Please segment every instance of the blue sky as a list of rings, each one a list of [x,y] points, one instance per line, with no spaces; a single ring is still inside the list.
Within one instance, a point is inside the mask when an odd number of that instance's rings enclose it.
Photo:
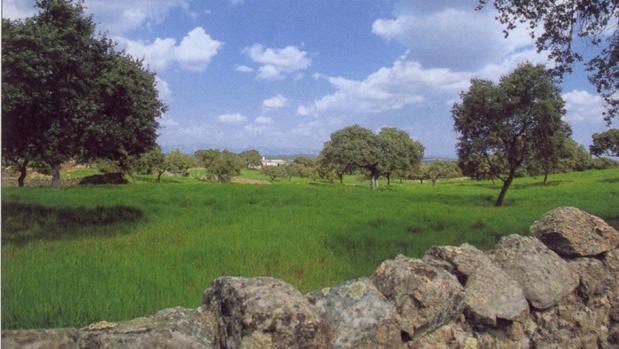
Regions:
[[[317,153],[334,130],[356,123],[375,130],[388,125],[403,129],[426,146],[426,156],[455,157],[456,135],[453,130],[450,107],[472,77],[496,80],[522,62],[547,63],[544,54],[538,54],[524,31],[517,30],[505,39],[491,9],[475,12],[476,1],[386,1],[354,1],[314,0],[310,1],[238,0],[86,0],[87,11],[93,14],[99,28],[117,41],[120,48],[143,60],[157,73],[160,95],[170,109],[161,121],[159,142],[165,150],[177,147],[189,152],[206,146],[238,150],[256,148],[267,153]],[[582,67],[577,66],[574,73],[566,78],[562,86],[568,111],[566,117],[573,129],[575,140],[586,145],[590,143],[591,134],[607,129],[602,119],[603,102],[588,82]],[[33,15],[32,0],[3,0],[3,17],[18,18]]]

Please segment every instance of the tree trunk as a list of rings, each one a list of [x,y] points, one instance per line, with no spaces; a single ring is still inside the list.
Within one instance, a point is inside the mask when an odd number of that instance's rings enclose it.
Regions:
[[[343,184],[343,174],[338,174],[338,176],[340,184]]]
[[[29,162],[25,161],[22,165],[19,166],[19,170],[20,174],[18,178],[18,186],[20,187],[24,187],[25,180],[27,173],[27,163]]]
[[[387,185],[390,185],[390,182],[391,176],[389,175],[386,176],[387,180]]]
[[[371,189],[374,190],[377,188],[377,176],[373,174],[372,173],[370,182],[371,186]]]
[[[547,185],[548,173],[548,171],[545,171],[543,183],[545,185]]]
[[[399,180],[400,184],[404,183],[403,182],[403,180],[401,177]]]
[[[420,184],[423,184],[424,179],[422,178],[418,179],[420,180]]]
[[[431,181],[432,181],[432,186],[435,186],[437,180],[433,178]]]
[[[52,176],[52,187],[56,189],[60,188],[61,187],[60,174],[60,166],[59,164],[57,165],[53,165],[52,168],[51,172]]]
[[[164,172],[159,171],[158,174],[156,182],[159,183],[160,183],[160,179],[163,173]]]
[[[507,179],[504,183],[498,198],[495,204],[495,207],[501,207],[503,204],[504,199],[505,195],[511,184],[515,176],[515,171],[510,171],[509,177]]]

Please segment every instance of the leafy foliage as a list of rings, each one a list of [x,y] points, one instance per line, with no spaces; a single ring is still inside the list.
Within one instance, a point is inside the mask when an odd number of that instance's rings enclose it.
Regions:
[[[192,167],[194,163],[193,158],[187,155],[182,153],[179,149],[177,149],[165,155],[165,160],[164,164],[165,170],[177,176],[188,176],[189,174],[188,169]]]
[[[350,173],[355,170],[363,171],[369,175],[372,188],[376,188],[379,175],[385,175],[389,181],[392,175],[412,168],[423,159],[423,147],[420,143],[413,141],[406,132],[393,128],[383,128],[376,136],[371,130],[355,125],[337,131],[331,134],[330,140],[326,142],[318,158],[319,168],[327,173],[333,171],[341,179],[344,173]]]
[[[401,174],[410,171],[416,165],[420,163],[423,158],[424,148],[422,144],[412,140],[407,132],[394,128],[386,127],[381,129],[377,136],[381,149],[381,173],[386,177],[389,185],[392,175]]]
[[[427,176],[431,181],[434,186],[439,179],[455,178],[461,176],[461,173],[457,165],[457,162],[440,160],[434,160],[427,169]]]
[[[217,157],[219,155],[220,151],[216,149],[200,149],[195,152],[194,155],[198,162],[200,166],[204,167],[208,167]]]
[[[573,63],[583,61],[585,52],[579,52],[575,50],[574,42],[576,38],[585,41],[587,49],[594,48],[598,52],[586,63],[589,73],[589,79],[606,101],[607,107],[605,118],[609,124],[612,118],[617,116],[619,112],[619,41],[619,35],[617,31],[619,14],[619,6],[616,0],[560,1],[534,0],[525,1],[517,0],[481,0],[478,9],[483,8],[488,2],[492,2],[498,13],[497,19],[507,27],[504,32],[506,36],[520,24],[524,23],[527,27],[530,35],[535,38],[538,52],[547,51],[549,58],[556,64],[553,73],[560,78],[566,73],[571,72]]]
[[[240,174],[241,169],[245,167],[245,163],[238,155],[228,151],[223,151],[218,153],[212,161],[206,167],[207,173],[211,175],[216,177],[220,181],[225,182],[229,181],[232,176],[235,176]]]
[[[484,172],[500,179],[505,183],[496,202],[496,206],[501,206],[506,192],[517,173],[532,156],[540,161],[549,161],[538,147],[554,147],[562,142],[553,141],[562,137],[569,128],[561,119],[565,111],[559,88],[553,83],[552,78],[541,65],[522,64],[510,74],[501,78],[500,83],[496,86],[490,81],[473,79],[468,91],[461,94],[461,102],[455,104],[452,111],[455,130],[460,134],[457,146],[461,167],[465,175],[478,177]],[[476,167],[481,164],[488,167],[481,170]],[[554,153],[557,149],[548,149],[547,153]]]
[[[264,166],[261,170],[261,172],[265,175],[269,177],[272,182],[279,178],[287,177],[288,175],[285,166]]]
[[[248,168],[252,166],[260,166],[261,164],[261,157],[260,153],[256,150],[252,149],[250,150],[244,151],[239,154],[240,157],[244,163],[246,168]]]
[[[593,143],[590,147],[590,151],[593,155],[600,156],[605,154],[611,156],[619,156],[619,129],[614,128],[602,133],[595,133],[592,137]]]
[[[91,18],[84,15],[82,1],[62,0],[41,0],[36,3],[40,10],[38,14],[22,21],[2,20],[2,61],[2,146],[4,159],[15,164],[25,175],[25,166],[32,161],[45,162],[51,169],[54,187],[59,185],[61,163],[72,158],[84,160],[102,158],[117,160],[123,168],[128,167],[127,160],[153,147],[156,139],[157,118],[165,111],[165,107],[159,100],[154,84],[154,74],[143,67],[140,62],[114,50],[114,43],[103,35],[95,34],[95,25]]]

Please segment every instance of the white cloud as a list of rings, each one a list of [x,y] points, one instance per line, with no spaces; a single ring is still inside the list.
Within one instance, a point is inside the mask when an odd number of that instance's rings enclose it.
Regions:
[[[481,66],[500,60],[522,49],[533,46],[533,42],[524,29],[519,27],[512,31],[507,39],[503,37],[502,26],[495,18],[495,12],[488,9],[482,11],[448,8],[429,14],[420,15],[409,8],[398,11],[394,18],[377,19],[372,26],[372,32],[388,41],[397,41],[410,49],[412,58],[427,66],[438,66],[459,69],[477,69]]]
[[[223,43],[213,39],[202,27],[196,27],[185,36],[178,47],[175,50],[176,59],[181,67],[193,71],[203,71],[222,45]]]
[[[253,72],[254,69],[248,66],[244,65],[237,65],[235,68],[236,71],[244,73],[248,73]]]
[[[312,120],[312,121],[300,123],[289,132],[294,135],[305,136],[303,137],[313,136],[319,134],[326,134],[323,122],[319,120]]]
[[[160,78],[157,76],[155,76],[155,86],[158,91],[160,99],[166,100],[170,99],[172,93],[168,83],[164,80]]]
[[[421,16],[413,11],[411,6],[401,6],[393,18],[377,19],[372,26],[372,32],[387,40],[395,40],[408,48],[405,54],[397,59],[391,67],[383,67],[361,80],[351,80],[341,77],[329,77],[314,73],[314,79],[326,79],[335,91],[297,109],[297,114],[317,116],[323,114],[345,113],[350,114],[377,114],[398,109],[430,99],[442,98],[453,101],[459,92],[468,88],[471,78],[482,78],[495,81],[525,61],[537,64],[547,62],[545,53],[537,53],[531,39],[522,28],[511,32],[508,40],[503,37],[501,24],[494,19],[494,11],[481,12],[449,8]]]
[[[262,104],[264,108],[270,108],[272,109],[281,108],[285,106],[287,102],[287,100],[283,95],[279,94],[277,95],[272,97],[264,100]]]
[[[138,59],[143,59],[148,66],[156,70],[163,70],[175,62],[182,68],[187,70],[200,72],[204,70],[224,43],[214,39],[200,27],[196,27],[185,36],[179,45],[176,45],[176,40],[172,38],[157,38],[151,43],[126,39],[121,37],[117,39],[121,48],[125,48],[128,53]]]
[[[298,72],[306,69],[311,65],[312,61],[307,52],[301,50],[295,46],[288,46],[284,48],[267,48],[260,44],[255,44],[250,47],[248,47],[243,50],[249,57],[252,61],[261,65],[258,69],[257,79],[274,80],[282,79],[288,74]]]
[[[562,95],[562,96],[566,103],[566,112],[565,120],[572,123],[576,122],[603,123],[604,101],[599,95],[590,93],[584,90],[573,90]]]
[[[187,11],[189,7],[187,0],[134,0],[130,1],[122,0],[87,0],[85,4],[88,12],[93,13],[97,22],[101,23],[102,29],[114,34],[120,34],[143,27],[145,25],[150,26],[162,23],[166,18],[169,12],[179,7]]]
[[[393,110],[398,110],[408,105],[424,102],[428,96],[439,94],[442,98],[451,99],[455,98],[459,92],[468,88],[471,78],[482,78],[496,81],[526,59],[535,64],[542,60],[534,51],[523,51],[497,63],[489,64],[476,71],[459,71],[446,68],[425,68],[418,62],[408,59],[404,56],[397,59],[391,67],[383,67],[362,80],[351,80],[340,77],[320,77],[327,80],[336,91],[331,94],[327,95],[307,105],[302,105],[297,108],[297,114],[304,116],[316,116],[326,113],[369,114],[377,114]]]
[[[246,121],[247,119],[246,117],[239,113],[235,113],[233,114],[223,114],[218,116],[218,120],[221,122],[228,123],[238,123]]]
[[[86,13],[93,14],[97,25],[97,29],[107,32],[113,35],[118,35],[147,26],[157,25],[163,22],[171,11],[177,8],[181,8],[188,16],[192,17],[196,13],[189,9],[189,0],[184,0],[85,0]],[[35,0],[2,0],[2,16],[5,18],[10,18],[14,19],[27,17],[35,14],[34,6]]]
[[[176,121],[170,117],[169,117],[164,114],[160,120],[159,121],[159,125],[163,127],[173,127],[181,125]]]
[[[263,126],[261,126],[250,124],[247,125],[243,127],[244,130],[250,133],[256,134],[260,134],[264,132],[267,129]]]
[[[258,73],[256,77],[261,80],[280,80],[285,78],[284,73],[283,75],[279,69],[272,65],[265,65],[258,68]]]
[[[228,0],[228,3],[232,6],[234,6],[242,4],[246,1],[244,0]]]
[[[258,124],[262,124],[266,125],[267,124],[272,124],[272,118],[270,117],[263,116],[259,116],[255,119],[255,123]]]
[[[128,54],[138,59],[144,59],[145,64],[156,70],[162,70],[168,67],[174,59],[173,54],[176,42],[174,38],[167,38],[163,39],[157,38],[151,43],[147,43],[140,41],[135,41],[123,38],[117,38],[120,47],[125,49]]]
[[[34,2],[35,1],[14,0],[2,0],[2,18],[17,19],[21,19],[35,15]]]

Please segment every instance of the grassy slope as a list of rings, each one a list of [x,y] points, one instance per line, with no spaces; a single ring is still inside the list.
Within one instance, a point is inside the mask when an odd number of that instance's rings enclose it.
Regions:
[[[463,182],[441,183],[435,187],[408,182],[373,192],[355,178],[346,178],[350,185],[310,184],[303,179],[283,180],[273,185],[210,184],[190,178],[163,178],[162,185],[147,183],[151,178],[138,177],[138,185],[67,188],[57,191],[46,188],[2,188],[3,216],[2,277],[2,319],[4,328],[79,326],[95,321],[129,319],[170,305],[198,306],[202,292],[215,277],[222,275],[271,275],[285,280],[306,291],[334,284],[343,280],[371,274],[378,263],[399,253],[417,257],[434,244],[457,244],[467,241],[483,248],[490,248],[499,236],[512,233],[526,234],[531,222],[553,207],[569,205],[579,207],[606,218],[619,219],[619,169],[555,175],[547,187],[539,186],[540,179],[519,178],[508,193],[504,209],[491,207],[500,187],[487,182]],[[249,171],[244,176],[261,179],[260,173]]]

